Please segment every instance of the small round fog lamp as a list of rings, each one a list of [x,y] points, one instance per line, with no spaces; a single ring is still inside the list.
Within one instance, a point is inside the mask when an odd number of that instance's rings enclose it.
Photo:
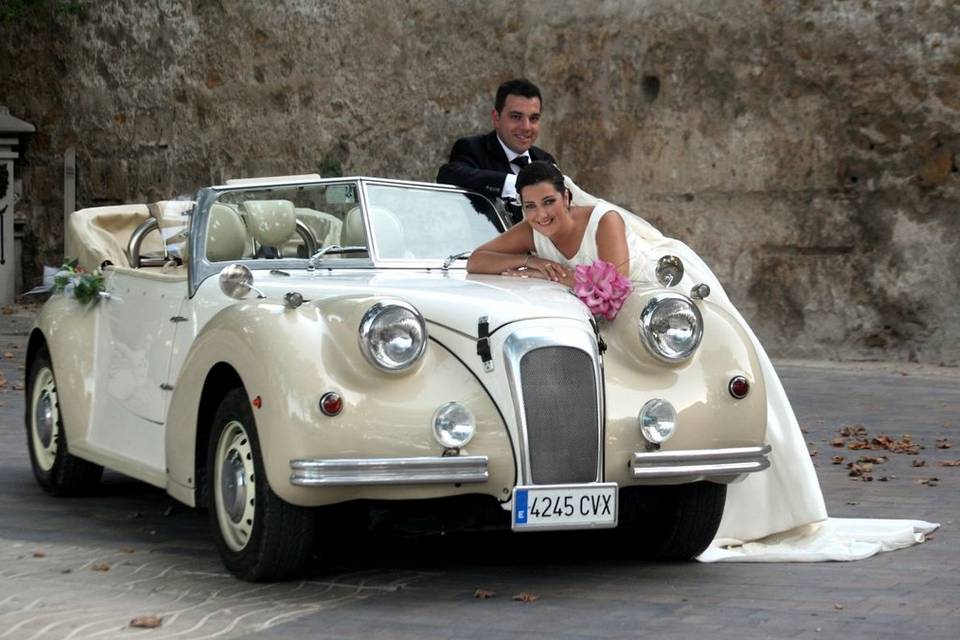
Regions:
[[[643,406],[639,413],[638,419],[641,432],[644,438],[652,444],[659,444],[665,442],[674,434],[676,427],[677,414],[675,409],[668,401],[661,399],[652,399]]]
[[[459,449],[466,445],[474,436],[476,429],[475,419],[469,409],[457,402],[449,402],[438,408],[433,418],[433,433],[436,440],[443,446],[450,449]]]

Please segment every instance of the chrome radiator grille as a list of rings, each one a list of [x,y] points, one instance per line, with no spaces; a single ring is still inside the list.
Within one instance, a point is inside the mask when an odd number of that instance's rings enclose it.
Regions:
[[[597,392],[593,361],[590,355],[579,349],[563,346],[550,346],[531,350],[521,358],[520,371],[532,481],[537,484],[583,483],[595,481],[597,477],[599,446]]]

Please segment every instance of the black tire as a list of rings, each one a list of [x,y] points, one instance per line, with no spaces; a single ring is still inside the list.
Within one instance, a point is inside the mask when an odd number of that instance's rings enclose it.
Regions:
[[[726,494],[726,485],[702,481],[697,483],[651,487],[634,487],[621,490],[620,499],[620,530],[634,547],[646,558],[659,560],[689,560],[703,552],[714,538],[722,518]]]
[[[31,466],[37,482],[47,493],[57,496],[72,496],[89,494],[97,487],[103,472],[103,467],[79,458],[70,454],[60,411],[60,404],[52,364],[46,347],[41,347],[34,357],[29,369],[25,397],[25,422]]]
[[[224,397],[216,412],[209,439],[206,473],[210,522],[221,558],[228,570],[240,579],[251,581],[273,581],[297,578],[309,569],[313,548],[315,517],[312,510],[287,503],[274,493],[267,482],[254,418],[249,399],[243,389],[230,390]]]

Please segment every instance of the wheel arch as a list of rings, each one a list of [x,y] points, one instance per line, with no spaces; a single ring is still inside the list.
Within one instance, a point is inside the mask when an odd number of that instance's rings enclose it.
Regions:
[[[203,507],[208,505],[206,474],[206,466],[209,443],[209,436],[215,414],[220,403],[229,391],[235,388],[245,388],[241,376],[231,364],[224,362],[218,362],[208,371],[200,396],[197,417],[194,448],[195,490],[196,505]]]
[[[29,375],[30,368],[37,353],[43,348],[49,349],[46,337],[40,328],[34,328],[29,335],[24,364],[25,370]]]

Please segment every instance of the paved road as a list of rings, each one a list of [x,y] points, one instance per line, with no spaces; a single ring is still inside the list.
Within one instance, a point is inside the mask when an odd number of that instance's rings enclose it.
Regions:
[[[538,535],[455,535],[410,541],[388,536],[340,542],[329,549],[330,563],[306,581],[272,585],[243,584],[224,573],[207,532],[206,515],[181,506],[158,490],[110,473],[95,497],[58,500],[45,496],[33,482],[25,447],[22,392],[14,389],[23,378],[24,317],[4,316],[0,320],[0,370],[7,381],[0,394],[0,639],[171,638],[485,638],[738,638],[956,638],[960,622],[960,538],[955,521],[960,513],[960,467],[941,467],[936,463],[960,458],[960,374],[955,370],[892,366],[848,367],[782,362],[778,366],[808,438],[831,514],[838,516],[911,517],[941,522],[944,526],[928,544],[854,563],[740,565],[656,564],[623,559],[623,549],[598,549],[589,534],[567,535],[546,546]],[[910,433],[923,448],[918,455],[894,455],[874,468],[872,483],[849,477],[845,466],[831,464],[832,455],[845,455],[845,462],[878,452],[837,449],[829,444],[842,426],[861,424],[871,436]],[[162,615],[162,627],[149,630],[128,628],[129,620],[140,615]],[[527,604],[511,598],[524,591],[540,598]],[[477,588],[497,593],[490,600],[473,597]],[[955,448],[937,449],[938,438],[947,438]]]

